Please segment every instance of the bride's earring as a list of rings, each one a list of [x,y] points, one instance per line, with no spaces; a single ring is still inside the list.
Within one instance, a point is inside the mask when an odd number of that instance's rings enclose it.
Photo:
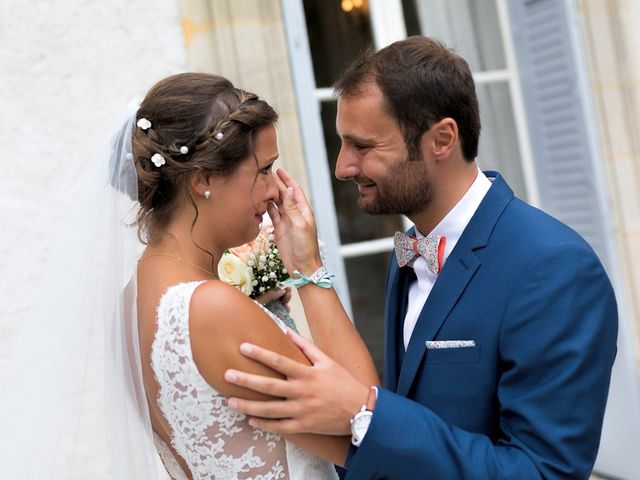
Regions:
[[[208,190],[207,189],[204,193],[204,195],[205,199],[209,199],[211,195],[211,192]]]

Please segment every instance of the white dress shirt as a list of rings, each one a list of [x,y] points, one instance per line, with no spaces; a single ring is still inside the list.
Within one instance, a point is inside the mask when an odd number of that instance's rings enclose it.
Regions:
[[[442,264],[444,266],[449,255],[456,245],[464,230],[476,211],[491,186],[491,181],[478,169],[478,175],[466,193],[433,230],[428,233],[447,237],[446,241]],[[428,268],[426,261],[423,257],[418,257],[413,266],[417,279],[409,286],[408,306],[404,322],[403,333],[404,346],[406,350],[419,316],[438,276]],[[416,229],[416,236],[419,240],[425,236]]]

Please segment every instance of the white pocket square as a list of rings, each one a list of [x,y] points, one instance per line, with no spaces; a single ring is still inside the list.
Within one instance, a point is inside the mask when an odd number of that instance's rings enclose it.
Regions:
[[[427,349],[443,349],[464,348],[475,347],[477,343],[473,340],[442,340],[440,341],[427,341],[425,342]]]

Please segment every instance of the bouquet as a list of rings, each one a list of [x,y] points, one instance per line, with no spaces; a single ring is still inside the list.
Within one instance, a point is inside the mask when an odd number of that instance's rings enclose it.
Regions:
[[[285,268],[274,240],[274,228],[269,225],[262,228],[256,239],[244,245],[225,251],[218,265],[218,277],[223,281],[239,289],[251,298],[255,299],[270,290],[279,287],[283,281],[289,278],[289,274]],[[278,299],[264,306],[277,316],[290,328],[297,332],[295,324],[284,305]]]

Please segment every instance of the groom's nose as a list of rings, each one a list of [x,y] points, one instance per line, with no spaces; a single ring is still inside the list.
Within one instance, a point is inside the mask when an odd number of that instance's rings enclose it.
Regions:
[[[342,143],[336,162],[335,173],[336,178],[343,181],[352,179],[360,174],[359,164],[356,156],[350,147]]]

